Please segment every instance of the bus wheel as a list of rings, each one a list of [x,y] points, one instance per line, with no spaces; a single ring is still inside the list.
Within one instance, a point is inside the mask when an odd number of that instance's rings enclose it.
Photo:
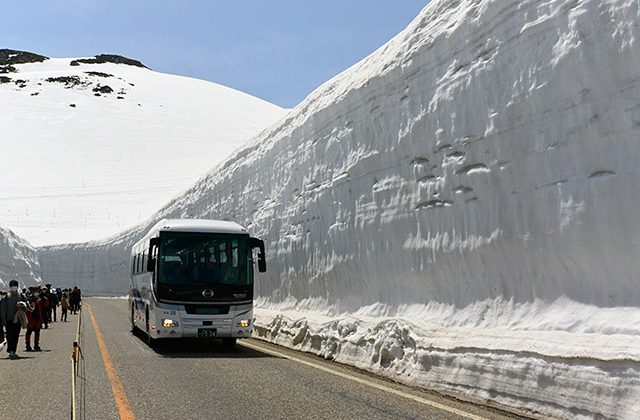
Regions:
[[[136,328],[135,319],[135,311],[132,305],[131,312],[131,332],[134,333],[135,333]]]
[[[231,337],[233,338],[223,338],[222,341],[222,345],[224,349],[231,349],[235,347],[237,340],[238,339]]]

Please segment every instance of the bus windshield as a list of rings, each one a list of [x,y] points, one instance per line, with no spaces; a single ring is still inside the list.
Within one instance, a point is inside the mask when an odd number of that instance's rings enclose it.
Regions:
[[[218,285],[238,286],[251,285],[252,277],[248,271],[253,267],[249,262],[248,236],[242,235],[177,232],[162,232],[161,237],[161,243],[159,253],[159,283],[167,285],[205,285],[210,287]]]

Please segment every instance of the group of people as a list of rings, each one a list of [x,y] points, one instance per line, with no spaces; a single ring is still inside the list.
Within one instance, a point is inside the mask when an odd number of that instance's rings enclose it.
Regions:
[[[20,290],[18,280],[11,280],[9,284],[10,288],[8,292],[0,291],[0,349],[4,344],[10,359],[18,359],[17,348],[21,329],[26,329],[25,340],[25,351],[41,351],[40,342],[40,333],[42,328],[47,329],[50,322],[57,322],[57,307],[60,306],[61,310],[60,321],[66,322],[68,311],[75,315],[79,309],[81,301],[81,290],[76,287],[69,289],[54,288],[49,284],[43,286],[34,286]],[[31,346],[31,334],[34,335],[34,347]]]

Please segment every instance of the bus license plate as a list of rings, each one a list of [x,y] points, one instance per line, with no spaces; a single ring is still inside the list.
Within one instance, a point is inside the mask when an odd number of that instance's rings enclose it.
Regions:
[[[212,338],[216,337],[216,334],[217,330],[215,329],[204,329],[200,328],[202,329],[198,329],[198,338]]]

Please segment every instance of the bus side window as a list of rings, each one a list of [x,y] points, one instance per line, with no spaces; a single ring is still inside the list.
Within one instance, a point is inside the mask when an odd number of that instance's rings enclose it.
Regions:
[[[142,265],[141,270],[142,272],[146,271],[148,252],[147,250],[144,250],[142,254]]]
[[[227,247],[228,243],[227,242],[223,242],[219,244],[220,258],[220,263],[225,265],[228,261]]]
[[[239,263],[238,246],[238,242],[237,240],[233,240],[231,244],[232,265],[234,267],[238,267]]]

